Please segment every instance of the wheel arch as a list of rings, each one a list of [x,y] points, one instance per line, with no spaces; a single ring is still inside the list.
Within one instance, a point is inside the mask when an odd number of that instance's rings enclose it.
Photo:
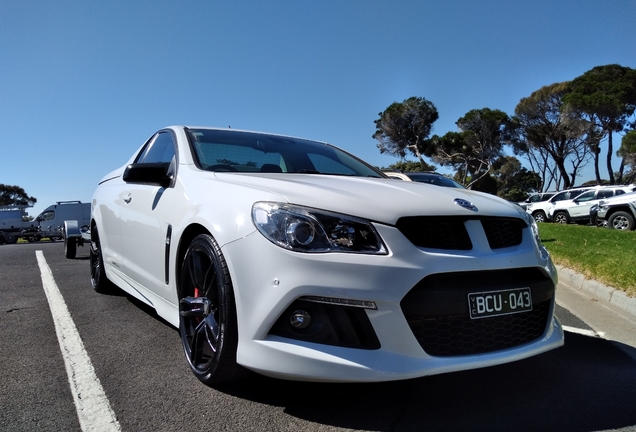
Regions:
[[[633,215],[636,219],[636,214],[629,205],[625,204],[627,205],[614,206],[610,207],[607,212],[604,219],[607,220],[615,213],[621,211],[623,211]]]
[[[182,263],[189,245],[198,235],[203,234],[211,235],[210,231],[202,225],[194,223],[185,228],[180,237],[175,258],[175,286],[178,290],[178,282],[181,276],[181,263]]]

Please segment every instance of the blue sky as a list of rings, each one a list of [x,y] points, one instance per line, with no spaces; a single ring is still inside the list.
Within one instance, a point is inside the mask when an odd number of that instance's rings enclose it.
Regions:
[[[419,95],[433,102],[441,115],[432,132],[440,135],[456,129],[455,121],[471,109],[488,107],[512,114],[518,102],[543,86],[572,79],[595,66],[616,63],[636,69],[636,0],[527,1],[321,0],[214,1],[210,0],[13,1],[0,0],[0,183],[20,186],[39,201],[29,212],[34,217],[48,205],[61,200],[89,201],[100,177],[124,163],[153,132],[165,126],[176,124],[228,127],[286,134],[330,142],[378,166],[387,166],[399,159],[379,154],[373,137],[375,118],[391,103]],[[579,182],[594,178],[590,166]]]

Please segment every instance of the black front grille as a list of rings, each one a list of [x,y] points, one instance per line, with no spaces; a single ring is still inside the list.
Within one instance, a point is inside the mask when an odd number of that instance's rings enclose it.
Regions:
[[[415,245],[419,247],[452,250],[468,250],[472,249],[472,244],[464,223],[464,219],[442,218],[418,217],[404,217],[397,221],[397,228]]]
[[[425,352],[434,356],[456,356],[486,353],[519,346],[541,338],[549,322],[551,306],[554,294],[554,284],[539,269],[523,268],[519,269],[476,272],[462,272],[432,275],[419,282],[405,297],[401,303],[402,310],[414,335]],[[533,311],[478,319],[471,319],[468,308],[468,294],[472,293],[510,289],[523,287],[530,287],[533,300]]]
[[[448,250],[471,250],[473,246],[468,232],[465,226],[465,222],[471,220],[480,220],[491,249],[499,249],[518,245],[522,243],[523,229],[528,226],[523,220],[511,218],[450,217],[437,217],[419,216],[417,217],[404,217],[399,219],[396,226],[413,244],[419,247]]]
[[[483,219],[481,222],[491,249],[496,249],[514,246],[521,244],[522,240],[523,229],[527,226],[523,221],[516,219]]]

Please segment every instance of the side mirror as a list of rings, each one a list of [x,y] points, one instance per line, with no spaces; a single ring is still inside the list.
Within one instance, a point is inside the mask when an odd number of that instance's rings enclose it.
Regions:
[[[128,183],[136,183],[161,186],[161,187],[165,188],[169,187],[173,180],[173,176],[168,174],[170,163],[137,163],[128,165],[123,174],[123,180]]]

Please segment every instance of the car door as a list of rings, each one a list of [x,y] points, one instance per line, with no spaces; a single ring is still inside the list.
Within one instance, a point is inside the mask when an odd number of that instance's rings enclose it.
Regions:
[[[593,203],[597,202],[596,195],[598,191],[592,190],[584,193],[580,195],[574,199],[572,204],[567,209],[570,215],[570,217],[575,218],[581,217],[589,215],[589,210],[593,204]]]
[[[165,270],[166,240],[170,233],[169,224],[166,220],[167,209],[165,203],[174,192],[173,186],[166,187],[155,184],[147,184],[128,181],[126,186],[121,205],[121,228],[122,248],[124,252],[124,272],[138,290],[148,289],[159,295],[165,294],[166,276]],[[135,161],[135,165],[164,163],[170,165],[176,177],[176,144],[174,135],[169,131],[162,131],[155,135],[142,150]]]
[[[576,205],[572,209],[570,213],[572,217],[585,217],[590,215],[590,210],[594,204],[598,204],[600,200],[614,196],[614,190],[610,189],[600,189],[596,191],[590,191],[586,194],[582,195],[575,200]],[[585,196],[588,194],[592,194],[591,197]]]

